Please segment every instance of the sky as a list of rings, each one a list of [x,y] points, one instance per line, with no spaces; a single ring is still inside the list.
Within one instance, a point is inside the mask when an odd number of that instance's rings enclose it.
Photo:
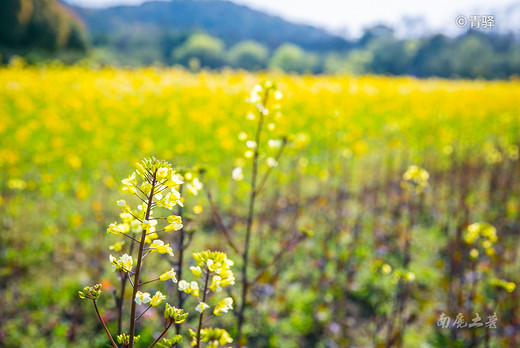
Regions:
[[[516,0],[439,0],[426,2],[418,0],[366,0],[360,1],[332,0],[233,0],[232,1],[279,16],[294,22],[311,24],[348,37],[358,37],[362,32],[363,28],[382,23],[392,25],[398,32],[415,33],[419,36],[427,31],[442,32],[455,35],[462,30],[455,23],[456,18],[461,15],[467,18],[472,15],[495,15],[495,28],[510,27],[511,23],[505,23],[505,21],[516,22],[505,16],[511,13],[510,7],[516,4],[515,19],[519,20],[520,6]],[[67,0],[68,2],[90,7],[105,7],[118,4],[139,4],[146,0]]]

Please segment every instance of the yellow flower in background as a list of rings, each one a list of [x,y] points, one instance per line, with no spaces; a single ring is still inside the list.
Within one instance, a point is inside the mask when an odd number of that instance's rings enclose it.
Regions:
[[[109,250],[112,250],[117,252],[121,251],[123,246],[124,246],[125,242],[123,241],[119,242],[117,242],[109,246]]]
[[[401,184],[403,188],[409,191],[414,192],[421,193],[424,189],[428,187],[429,173],[425,170],[421,168],[416,165],[411,165],[403,175],[403,180]]]

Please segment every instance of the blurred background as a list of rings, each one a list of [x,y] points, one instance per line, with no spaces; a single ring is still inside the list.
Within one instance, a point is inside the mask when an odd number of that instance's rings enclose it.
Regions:
[[[422,77],[434,76],[456,78],[506,78],[520,72],[520,45],[519,41],[520,5],[512,0],[488,1],[440,1],[433,6],[405,0],[389,3],[373,1],[351,4],[328,0],[318,4],[312,1],[267,1],[247,0],[235,1],[185,0],[163,1],[101,0],[71,0],[64,2],[52,0],[4,0],[0,6],[0,52],[5,65],[13,55],[23,56],[29,63],[36,64],[55,59],[68,63],[83,61],[92,64],[107,64],[123,66],[158,65],[181,65],[190,69],[231,67],[249,70],[272,68],[290,72],[412,75]]]

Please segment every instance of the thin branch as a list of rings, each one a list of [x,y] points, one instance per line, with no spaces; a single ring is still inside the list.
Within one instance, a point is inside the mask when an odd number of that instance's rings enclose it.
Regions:
[[[164,329],[160,336],[154,341],[150,347],[151,348],[153,348],[160,340],[166,333],[173,323],[173,320],[171,319],[170,318],[168,326]]]
[[[256,189],[256,193],[258,196],[266,184],[267,180],[275,167],[274,166],[270,166],[262,178],[260,183]],[[281,146],[275,158],[276,163],[278,163],[280,159],[287,144],[287,140],[285,137]]]
[[[233,242],[229,231],[225,225],[220,214],[216,205],[213,200],[212,196],[210,192],[206,187],[207,185],[203,184],[203,189],[206,194],[208,200],[213,213],[213,215],[217,223],[217,224],[224,234],[231,248],[238,254],[240,254],[237,247]]]
[[[141,283],[138,285],[140,286],[150,283],[157,281],[161,280],[159,279],[161,278],[157,278],[155,279]]]
[[[237,336],[238,346],[241,347],[242,335],[242,327],[244,323],[245,315],[245,310],[247,305],[248,283],[248,276],[247,272],[249,264],[249,255],[250,241],[254,217],[254,210],[257,192],[256,189],[257,185],[258,165],[259,152],[261,135],[264,121],[264,114],[262,110],[260,110],[259,115],[258,127],[257,128],[255,140],[256,145],[254,151],[251,182],[251,190],[250,195],[245,238],[244,249],[242,256],[243,261],[241,270],[242,276],[242,288],[240,308],[238,313],[237,328],[238,333]],[[269,93],[266,91],[263,98],[262,105],[266,106],[267,104]]]
[[[146,201],[136,193],[133,194],[138,198],[144,203],[146,203]],[[142,192],[140,189],[139,190]]]
[[[282,249],[274,256],[270,263],[268,263],[250,283],[250,285],[252,285],[256,284],[261,277],[265,274],[268,269],[279,261],[283,255],[285,253],[292,250],[294,248],[302,241],[306,238],[306,234],[300,234],[294,241],[290,241],[287,246],[283,245],[282,244]]]
[[[131,212],[129,212],[131,215],[133,217],[137,220],[142,223],[142,220],[136,216]]]
[[[135,288],[133,281],[132,281],[130,276],[128,276],[128,279],[132,287]]]
[[[115,343],[102,318],[99,312],[97,305],[96,300],[93,300],[94,307],[99,320],[104,329],[112,344],[114,348],[118,348],[117,344]]]
[[[139,320],[152,306],[153,305],[149,305],[149,307],[145,310],[137,317],[136,317],[135,321]]]
[[[202,310],[200,314],[198,327],[197,334],[197,343],[196,347],[199,348],[200,346],[201,332],[203,320],[204,310]],[[205,302],[208,289],[208,284],[210,276],[210,272],[208,267],[206,274],[205,286],[204,287],[202,302],[206,303]]]
[[[128,238],[129,238],[135,242],[139,243],[141,242],[132,237],[127,234],[123,233],[121,233],[122,235]]]

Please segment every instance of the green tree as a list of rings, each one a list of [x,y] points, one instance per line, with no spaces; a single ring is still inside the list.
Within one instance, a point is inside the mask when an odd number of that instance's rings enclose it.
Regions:
[[[18,49],[41,49],[53,51],[66,48],[85,51],[87,44],[87,40],[83,29],[79,23],[55,0],[2,0],[0,3],[0,46]]]
[[[274,53],[269,66],[281,69],[287,72],[295,72],[299,73],[312,72],[318,67],[319,59],[315,54],[307,53],[299,47],[293,44],[287,43],[280,46]]]
[[[228,61],[231,66],[248,70],[257,70],[262,69],[266,67],[269,53],[268,49],[263,45],[255,41],[244,41],[239,43],[232,47],[228,53]]]
[[[453,55],[453,71],[455,75],[467,78],[490,78],[494,76],[494,72],[498,62],[499,62],[498,57],[495,53],[491,44],[485,36],[476,34],[469,34],[461,38],[459,42],[455,45]]]
[[[201,66],[212,68],[216,68],[222,66],[224,62],[224,45],[221,41],[206,34],[197,33],[192,35],[180,46],[173,50],[172,55],[175,61],[176,62],[188,66],[191,59],[192,62],[195,57],[200,62]]]
[[[34,12],[32,0],[2,0],[0,3],[0,43],[10,46],[17,46],[21,45],[26,36],[28,24]]]

